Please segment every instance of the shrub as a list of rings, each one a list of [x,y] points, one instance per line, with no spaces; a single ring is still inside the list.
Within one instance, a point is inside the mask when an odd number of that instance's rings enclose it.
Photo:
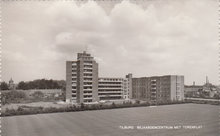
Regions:
[[[113,102],[111,106],[113,106],[110,108],[116,108],[116,104]]]
[[[83,111],[85,107],[84,103],[81,103],[80,109],[81,108]]]
[[[21,115],[35,114],[44,113],[64,112],[72,112],[76,111],[93,110],[108,109],[121,108],[132,107],[147,106],[154,105],[152,104],[163,105],[168,103],[171,104],[180,103],[184,103],[184,101],[180,102],[174,102],[164,101],[166,102],[160,101],[162,102],[154,103],[145,102],[141,103],[135,102],[136,103],[132,104],[129,102],[125,102],[121,104],[117,104],[117,106],[114,102],[110,105],[104,105],[100,104],[90,105],[86,105],[82,103],[81,104],[80,106],[73,105],[66,107],[59,107],[61,108],[51,107],[45,108],[41,107],[37,107],[23,106],[19,106],[16,110],[14,109],[10,109],[6,108],[6,110],[3,114],[2,112],[2,116],[6,116]],[[210,104],[218,104],[219,106],[219,102],[213,102]],[[199,103],[201,102],[196,101]]]
[[[140,100],[135,100],[136,105],[137,104],[140,104]]]

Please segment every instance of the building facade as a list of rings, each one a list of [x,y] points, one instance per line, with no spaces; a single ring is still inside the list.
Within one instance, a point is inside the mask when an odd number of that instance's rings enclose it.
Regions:
[[[126,91],[125,92],[126,96],[125,94],[125,99],[132,99],[132,75],[130,72],[127,76],[126,74],[126,80],[127,78],[126,82],[127,88],[125,89]]]
[[[184,91],[185,97],[194,97],[199,96],[199,91],[200,93],[203,89],[203,86],[201,85],[187,85],[189,86],[185,85],[184,87]]]
[[[152,102],[158,102],[171,101],[178,100],[176,101],[184,100],[184,76],[170,75],[166,76],[162,76],[146,77],[136,78],[132,78],[132,97],[135,99],[146,100]]]
[[[136,78],[132,78],[132,74],[125,75],[125,78],[98,78],[98,64],[95,60],[90,54],[85,52],[77,54],[77,61],[66,61],[66,102],[77,103],[86,103],[97,102],[101,100],[110,100],[131,99],[146,100],[152,102],[169,101],[173,101],[178,100],[176,101],[184,100],[184,76],[172,75],[162,76],[146,77]]]
[[[98,78],[98,65],[94,59],[91,55],[85,52],[81,53],[77,53],[77,60],[75,61],[67,61],[66,64],[66,93],[65,91],[66,97],[66,102],[77,103],[84,103],[97,102],[101,100],[111,100],[130,99],[132,95],[132,74],[128,74],[125,78]]]
[[[98,94],[98,65],[94,59],[91,55],[85,52],[81,53],[78,53],[77,56],[77,60],[75,61],[67,61],[66,64],[66,100],[67,102],[78,103],[86,103],[99,101]]]
[[[127,74],[125,78],[99,78],[98,91],[98,95],[100,100],[112,100],[129,99],[130,97],[130,95],[132,90],[131,86],[132,74]]]
[[[124,89],[124,79],[122,78],[99,78],[98,91],[98,95],[101,101],[102,100],[116,100],[123,99]]]

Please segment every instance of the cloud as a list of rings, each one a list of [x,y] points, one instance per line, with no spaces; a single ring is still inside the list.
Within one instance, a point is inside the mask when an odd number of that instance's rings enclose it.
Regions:
[[[217,22],[218,18],[218,0],[194,0],[178,1],[166,0],[144,1],[140,4],[136,4],[125,0],[123,1],[114,3],[114,1],[104,4],[101,2],[88,1],[80,4],[74,1],[56,1],[34,2],[20,2],[21,4],[14,2],[4,2],[3,11],[3,32],[4,30],[3,41],[4,45],[3,50],[3,66],[4,70],[3,79],[8,80],[12,75],[17,81],[24,80],[30,80],[42,77],[48,78],[65,79],[65,60],[75,60],[76,53],[87,49],[96,59],[99,64],[99,72],[100,76],[113,76],[122,77],[129,72],[133,73],[135,77],[171,74],[181,74],[186,76],[186,83],[190,84],[193,80],[202,84],[206,75],[208,75],[213,83],[217,83],[218,57],[217,58],[218,26]],[[25,65],[31,71],[26,74]],[[19,69],[22,74],[16,74]]]

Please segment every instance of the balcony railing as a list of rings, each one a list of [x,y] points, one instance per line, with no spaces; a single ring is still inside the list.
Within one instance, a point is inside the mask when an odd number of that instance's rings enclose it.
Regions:
[[[92,100],[92,97],[85,97],[82,99],[87,100]]]
[[[92,96],[92,93],[83,93],[83,95],[90,96]]]

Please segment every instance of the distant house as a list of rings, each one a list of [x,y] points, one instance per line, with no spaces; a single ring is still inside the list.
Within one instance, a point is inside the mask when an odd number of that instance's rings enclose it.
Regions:
[[[198,96],[201,89],[202,91],[203,87],[202,85],[185,85],[184,90],[185,88],[185,92],[184,92],[186,97],[191,97]]]
[[[212,97],[216,96],[214,95],[217,94],[217,87],[213,85],[210,83],[206,83],[203,87],[203,92],[208,94],[210,98],[211,97]]]
[[[185,85],[185,96],[188,97],[199,97],[210,98],[210,97],[212,98],[219,94],[218,88],[210,83],[207,82],[203,85],[191,85],[189,86]]]

